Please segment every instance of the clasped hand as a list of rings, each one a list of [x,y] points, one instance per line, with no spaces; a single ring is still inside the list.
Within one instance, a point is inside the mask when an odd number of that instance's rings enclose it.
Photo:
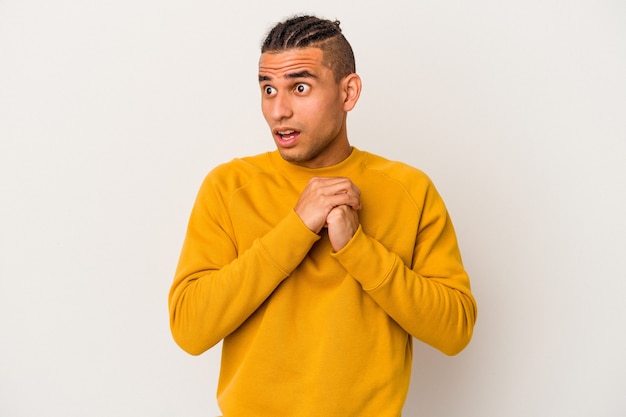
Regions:
[[[346,177],[313,177],[303,191],[295,207],[295,212],[312,232],[319,233],[325,226],[328,230],[329,239],[334,251],[339,251],[348,243],[358,228],[359,222],[357,211],[361,209],[360,190]]]

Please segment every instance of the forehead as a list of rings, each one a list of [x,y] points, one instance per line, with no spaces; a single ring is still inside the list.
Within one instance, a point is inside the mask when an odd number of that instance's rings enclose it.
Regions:
[[[262,54],[259,61],[259,74],[274,76],[279,76],[294,72],[298,72],[304,70],[317,74],[329,69],[323,64],[323,50],[313,47],[304,48],[290,49],[285,51],[273,52],[267,52]]]

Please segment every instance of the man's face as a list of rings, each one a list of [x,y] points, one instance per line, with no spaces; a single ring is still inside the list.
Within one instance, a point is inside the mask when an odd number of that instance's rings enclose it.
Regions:
[[[259,64],[259,79],[262,97],[262,112],[269,126],[281,156],[289,162],[311,168],[334,165],[347,157],[351,150],[347,137],[345,124],[346,116],[346,108],[345,79],[337,83],[331,69],[323,64],[323,51],[318,48],[301,48],[273,53],[262,53]]]

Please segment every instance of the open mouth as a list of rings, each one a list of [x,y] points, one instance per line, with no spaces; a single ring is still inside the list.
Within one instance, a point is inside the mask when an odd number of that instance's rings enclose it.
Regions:
[[[294,130],[288,129],[290,130],[284,130],[278,131],[276,132],[277,136],[279,136],[281,140],[287,141],[295,139],[299,134],[299,132]]]

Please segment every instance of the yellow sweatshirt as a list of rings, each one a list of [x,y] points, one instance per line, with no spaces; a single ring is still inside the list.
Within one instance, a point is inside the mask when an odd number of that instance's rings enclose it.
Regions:
[[[224,417],[400,417],[410,381],[413,336],[451,356],[461,351],[470,341],[476,316],[476,306],[461,259],[453,227],[442,200],[427,176],[415,168],[355,149],[349,157],[338,165],[320,169],[308,169],[285,162],[276,151],[233,161],[215,168],[204,180],[193,209],[175,277],[169,296],[170,324],[175,341],[186,351],[197,356],[223,339],[222,360],[217,396]],[[362,209],[358,212],[361,225],[351,240],[341,251],[334,253],[324,230],[318,235],[307,228],[292,209],[311,176],[342,176],[350,178],[361,190]]]

